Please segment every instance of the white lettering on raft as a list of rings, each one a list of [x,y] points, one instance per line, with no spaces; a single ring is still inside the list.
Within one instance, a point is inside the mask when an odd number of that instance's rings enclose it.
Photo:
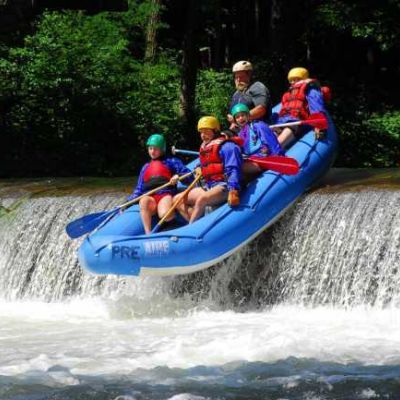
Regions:
[[[169,252],[169,242],[165,240],[161,241],[154,241],[144,242],[144,246],[145,254],[149,256],[160,256],[167,255]]]

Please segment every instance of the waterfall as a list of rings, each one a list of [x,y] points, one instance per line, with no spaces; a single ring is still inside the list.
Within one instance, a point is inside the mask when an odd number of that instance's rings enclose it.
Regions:
[[[190,275],[166,278],[143,277],[94,276],[81,269],[77,262],[77,250],[81,240],[70,241],[63,229],[68,222],[90,212],[109,209],[123,201],[123,194],[31,198],[24,201],[12,211],[0,213],[0,297],[7,300],[24,299],[36,299],[48,301],[58,301],[73,297],[116,296],[133,296],[145,306],[152,299],[154,309],[159,307],[167,297],[171,299],[188,298],[194,301],[225,308],[247,309],[280,303],[315,305],[322,304],[352,306],[367,304],[381,307],[400,304],[400,274],[399,270],[400,252],[400,192],[385,190],[347,192],[325,193],[320,190],[304,196],[284,216],[280,221],[246,247],[215,267]],[[7,208],[17,199],[2,198],[0,204]]]
[[[400,306],[400,192],[387,190],[367,191],[330,193],[316,192],[304,196],[280,221],[250,244],[220,265],[203,272],[199,272],[197,277],[187,276],[176,279],[175,285],[182,292],[188,291],[202,298],[211,298],[227,308],[238,307],[245,309],[274,304],[329,305],[351,306],[368,305],[383,307],[389,305]]]
[[[1,213],[0,221],[0,297],[9,300],[23,299],[53,301],[58,301],[71,297],[85,297],[121,295],[127,293],[163,291],[163,282],[154,286],[154,282],[147,284],[145,279],[124,278],[115,276],[96,276],[82,270],[78,264],[77,253],[81,240],[70,240],[65,231],[66,224],[74,219],[94,211],[109,209],[124,200],[123,196],[119,194],[102,196],[82,196],[46,197],[30,199],[21,202],[15,210]],[[16,199],[2,199],[3,210],[9,210],[16,201]]]
[[[349,306],[368,304],[382,307],[389,304],[400,305],[400,192],[392,191],[363,191],[351,193],[315,194],[307,196],[288,214],[281,220],[278,228],[274,232],[269,260],[270,270],[264,270],[265,278],[259,276],[254,288],[257,298],[267,298],[273,295],[274,301],[317,305],[326,304]],[[263,285],[266,278],[268,285]]]

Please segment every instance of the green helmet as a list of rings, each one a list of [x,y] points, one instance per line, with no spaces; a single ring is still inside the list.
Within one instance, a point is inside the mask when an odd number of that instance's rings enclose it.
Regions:
[[[237,103],[233,108],[232,106],[231,113],[234,118],[238,113],[243,112],[249,114],[250,112],[248,106],[242,103]]]
[[[164,137],[160,134],[154,134],[150,136],[147,141],[146,144],[147,147],[152,146],[160,148],[162,151],[163,152],[165,153],[166,149],[166,141]]]

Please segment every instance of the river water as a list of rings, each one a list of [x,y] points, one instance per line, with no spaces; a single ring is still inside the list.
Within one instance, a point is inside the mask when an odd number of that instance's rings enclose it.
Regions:
[[[400,399],[400,206],[400,191],[383,188],[366,188],[360,191],[345,190],[333,192],[318,190],[305,196],[271,229],[241,251],[215,267],[188,276],[159,278],[95,277],[81,270],[76,261],[76,251],[80,241],[69,241],[64,232],[66,222],[88,212],[106,209],[124,199],[122,193],[30,198],[14,206],[19,198],[10,194],[4,195],[0,202],[7,210],[0,218],[0,400],[85,399],[129,400],[154,399],[195,400],[208,399]]]

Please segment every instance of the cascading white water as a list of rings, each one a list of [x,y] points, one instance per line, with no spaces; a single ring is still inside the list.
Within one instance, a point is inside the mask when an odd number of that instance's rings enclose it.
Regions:
[[[228,308],[240,306],[250,307],[281,303],[289,304],[354,306],[367,304],[382,307],[386,305],[400,306],[400,191],[362,191],[361,192],[315,193],[305,196],[271,229],[262,235],[251,244],[218,267],[194,278],[190,276],[179,278],[179,284],[188,287],[191,292],[211,297]],[[204,279],[212,279],[207,285]]]
[[[269,280],[269,288],[273,290],[275,299],[296,304],[307,304],[318,305],[323,304],[353,306],[369,304],[381,307],[390,304],[396,306],[400,305],[400,191],[362,191],[353,193],[333,193],[325,194],[315,193],[306,197],[280,222],[279,226],[274,232],[269,263],[275,269],[274,278]],[[260,279],[254,289],[258,297],[262,297],[263,283]]]
[[[78,264],[77,257],[77,251],[81,240],[70,240],[65,232],[65,225],[72,220],[93,211],[109,209],[123,200],[121,195],[106,195],[108,196],[64,197],[46,197],[27,200],[20,205],[17,210],[4,214],[0,221],[0,297],[7,300],[26,299],[57,301],[70,297],[76,297],[111,296],[117,293],[121,295],[125,292],[157,292],[164,283],[159,279],[159,285],[154,285],[154,281],[148,285],[144,279],[136,280],[113,276],[100,277],[88,273],[82,270]],[[4,206],[10,204],[14,199],[3,199]]]
[[[400,192],[379,190],[354,193],[331,193],[315,192],[304,197],[270,230],[221,264],[191,275],[165,278],[95,277],[77,266],[76,251],[80,242],[68,239],[63,229],[68,222],[87,213],[110,208],[124,200],[122,194],[99,196],[35,198],[24,202],[14,211],[0,213],[0,398],[6,400],[61,399],[83,399],[137,400],[144,399],[196,400],[234,398],[319,399],[396,399],[399,392],[400,356],[399,272],[399,214]],[[6,207],[16,200],[0,198],[0,204]]]
[[[76,252],[81,240],[71,241],[64,232],[65,225],[71,220],[92,211],[108,209],[123,199],[117,195],[100,196],[39,198],[27,201],[14,212],[0,219],[0,271],[1,275],[0,286],[2,297],[9,299],[42,299],[53,301],[72,296],[89,297],[99,295],[105,296],[130,294],[146,300],[152,297],[165,301],[165,296],[171,295],[175,298],[183,293],[192,298],[227,308],[281,303],[306,304],[354,305],[367,304],[382,306],[389,304],[400,305],[400,223],[400,191],[362,191],[360,192],[314,193],[304,197],[275,227],[226,261],[209,270],[182,277],[157,279],[104,277],[96,277],[81,270],[77,263]]]

